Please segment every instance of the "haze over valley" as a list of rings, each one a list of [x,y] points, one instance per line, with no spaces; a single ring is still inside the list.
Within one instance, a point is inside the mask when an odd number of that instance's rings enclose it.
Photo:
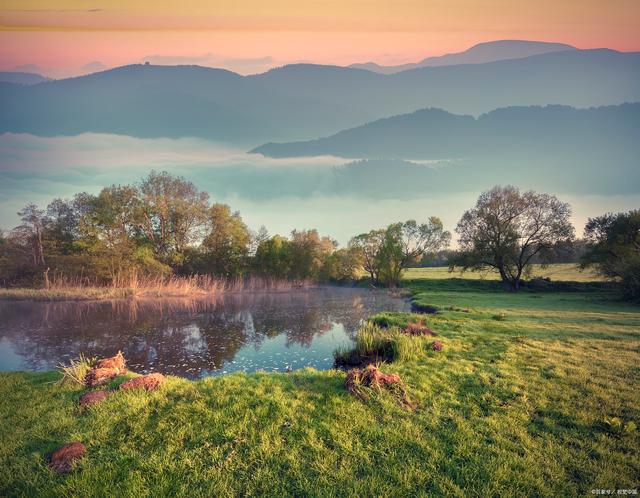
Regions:
[[[427,60],[421,64],[388,70],[303,64],[285,66],[247,77],[225,70],[195,66],[130,65],[70,79],[52,80],[25,73],[0,73],[0,142],[1,224],[10,228],[17,220],[16,211],[29,195],[42,202],[83,188],[94,193],[103,184],[132,181],[154,168],[183,175],[240,211],[255,230],[263,223],[284,234],[310,220],[345,243],[352,231],[370,229],[381,217],[386,222],[413,212],[433,212],[432,205],[451,224],[462,213],[456,201],[470,198],[494,184],[510,183],[572,197],[589,196],[593,201],[576,203],[574,216],[578,225],[608,202],[621,208],[636,204],[639,197],[638,143],[640,87],[640,54],[603,49],[583,50],[561,44],[503,41],[480,44],[460,53]],[[320,204],[326,217],[317,216]]]

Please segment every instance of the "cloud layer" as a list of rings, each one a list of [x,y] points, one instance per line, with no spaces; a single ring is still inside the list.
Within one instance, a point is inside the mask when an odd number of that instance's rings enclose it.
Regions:
[[[344,166],[346,160],[333,157],[297,159],[269,159],[199,139],[140,139],[124,136],[87,134],[71,137],[37,137],[26,134],[2,134],[0,138],[0,228],[11,228],[17,224],[16,212],[29,201],[44,206],[55,197],[68,198],[80,191],[96,193],[105,185],[137,182],[152,169],[169,171],[193,181],[201,190],[209,192],[215,201],[228,203],[240,212],[254,230],[264,225],[273,233],[287,234],[294,228],[317,228],[323,233],[330,234],[344,244],[352,235],[404,219],[425,219],[432,215],[440,216],[451,231],[464,210],[472,206],[481,191],[492,186],[493,178],[474,183],[472,188],[457,181],[458,188],[443,187],[439,182],[444,172],[455,172],[465,166],[454,162],[421,165],[399,162],[377,162]],[[579,233],[587,218],[609,211],[627,210],[638,206],[640,195],[568,195],[562,192],[552,192],[573,205],[575,222]]]

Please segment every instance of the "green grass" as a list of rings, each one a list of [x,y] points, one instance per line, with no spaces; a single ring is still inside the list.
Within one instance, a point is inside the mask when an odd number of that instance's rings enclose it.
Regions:
[[[428,280],[411,275],[407,283],[419,303],[437,305],[441,312],[424,318],[445,346],[442,352],[425,349],[382,367],[385,372],[400,374],[416,409],[407,409],[385,392],[366,402],[344,391],[344,372],[303,370],[289,374],[236,374],[194,382],[173,377],[156,393],[120,392],[84,413],[75,408],[81,389],[70,383],[58,384],[59,373],[7,373],[0,375],[0,496],[175,496],[586,496],[594,489],[637,489],[640,485],[640,430],[625,430],[633,422],[640,427],[640,308],[616,301],[615,295],[588,285],[573,292],[502,292],[495,282],[450,279]],[[44,455],[62,443],[78,439],[88,445],[88,455],[81,468],[64,477],[54,475],[45,465]],[[402,327],[411,314],[377,315],[376,320]]]
[[[595,273],[594,269],[589,269],[581,270],[576,264],[555,264],[544,267],[537,265],[533,265],[531,277],[536,277],[549,278],[554,281],[577,282],[594,282],[604,280],[601,276]],[[405,275],[405,279],[441,279],[462,278],[472,280],[480,279],[483,280],[499,280],[499,273],[491,271],[470,271],[462,272],[457,270],[451,273],[447,267],[434,267],[430,268],[412,268],[407,271]]]
[[[9,300],[59,301],[64,300],[81,301],[79,300],[112,299],[127,298],[135,295],[135,290],[126,288],[98,287],[89,287],[83,288],[80,287],[76,288],[54,289],[24,288],[0,288],[0,299]]]
[[[376,323],[367,323],[358,332],[353,349],[339,349],[334,352],[334,357],[339,364],[349,364],[349,359],[353,357],[365,358],[369,360],[397,362],[403,362],[418,359],[427,346],[432,343],[431,337],[407,335],[397,328],[380,328]]]

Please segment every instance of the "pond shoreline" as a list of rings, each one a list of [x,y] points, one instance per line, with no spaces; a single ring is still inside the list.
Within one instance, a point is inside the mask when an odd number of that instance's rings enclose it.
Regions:
[[[81,353],[89,357],[108,357],[120,350],[126,355],[133,371],[141,373],[159,372],[191,378],[223,374],[238,370],[254,371],[259,369],[281,371],[309,366],[320,369],[331,368],[333,349],[350,345],[356,330],[370,315],[384,311],[409,311],[408,301],[385,291],[373,291],[361,288],[319,286],[292,290],[233,292],[210,295],[169,296],[137,296],[123,299],[46,300],[0,300],[0,370],[11,371],[19,370],[44,371],[75,358]]]
[[[319,289],[325,287],[334,287],[341,288],[345,286],[321,285],[305,285],[298,286],[267,288],[250,288],[239,290],[238,289],[222,291],[181,292],[146,289],[96,287],[64,289],[6,288],[0,289],[0,301],[21,301],[26,300],[47,302],[52,301],[79,301],[127,299],[180,298],[208,298],[231,294],[276,293],[294,292]]]

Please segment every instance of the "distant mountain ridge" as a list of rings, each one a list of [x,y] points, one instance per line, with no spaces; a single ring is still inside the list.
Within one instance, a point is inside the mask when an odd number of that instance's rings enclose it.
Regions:
[[[514,107],[498,109],[478,117],[456,115],[437,109],[428,109],[376,121],[315,140],[284,144],[266,144],[251,151],[271,157],[294,157],[328,155],[362,160],[339,170],[333,191],[354,190],[360,184],[379,197],[397,195],[404,188],[411,196],[423,189],[450,191],[455,188],[488,188],[492,185],[510,183],[546,189],[559,188],[568,192],[635,193],[640,192],[640,170],[637,166],[640,149],[637,132],[640,127],[640,102],[615,106],[581,109],[555,105],[540,107]],[[408,161],[434,164],[434,168],[412,168]]]
[[[553,52],[571,50],[579,50],[575,47],[561,43],[518,40],[499,40],[477,44],[462,52],[426,58],[419,62],[390,66],[384,66],[371,62],[350,65],[349,67],[363,69],[383,74],[391,74],[407,70],[425,67],[432,67],[461,64],[478,64],[503,60],[516,59]]]
[[[556,103],[578,107],[598,106],[640,101],[640,54],[600,50],[567,50],[496,62],[421,68],[388,75],[352,68],[306,64],[284,66],[259,75],[243,76],[226,70],[191,66],[132,65],[74,78],[27,85],[0,83],[0,132],[32,133],[38,135],[73,135],[85,132],[112,133],[145,138],[164,137],[198,137],[248,148],[267,142],[287,142],[324,136],[374,120],[435,106],[456,114],[478,115],[502,107]]]
[[[7,83],[18,84],[31,85],[40,83],[50,81],[50,79],[46,77],[39,74],[34,73],[22,72],[12,72],[0,71],[0,82]]]
[[[378,158],[428,160],[484,155],[508,151],[525,153],[544,145],[550,151],[562,150],[566,152],[603,147],[603,140],[609,147],[616,146],[640,150],[636,135],[640,125],[640,102],[622,105],[582,109],[559,105],[500,108],[476,118],[466,115],[457,115],[438,109],[422,109],[409,114],[399,115],[379,120],[339,132],[328,137],[289,143],[267,143],[250,151],[270,157],[296,157],[329,155],[348,158]]]

